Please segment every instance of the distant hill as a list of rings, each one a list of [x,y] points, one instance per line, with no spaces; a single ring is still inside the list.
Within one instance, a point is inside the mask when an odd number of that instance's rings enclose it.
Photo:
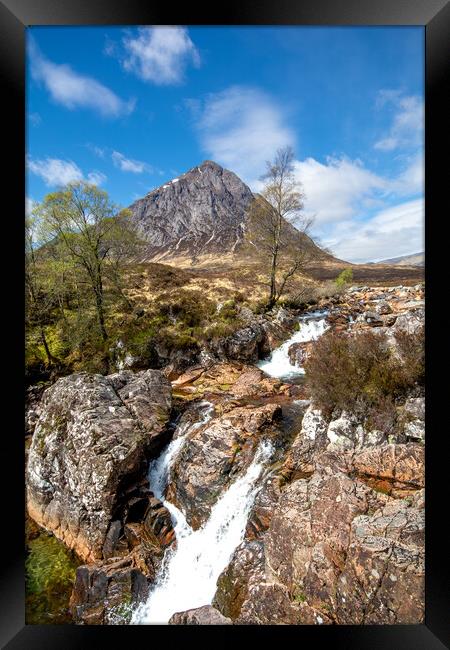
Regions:
[[[406,255],[394,258],[385,259],[378,262],[375,264],[381,264],[401,266],[418,266],[423,267],[425,263],[425,254],[423,252],[415,254]]]

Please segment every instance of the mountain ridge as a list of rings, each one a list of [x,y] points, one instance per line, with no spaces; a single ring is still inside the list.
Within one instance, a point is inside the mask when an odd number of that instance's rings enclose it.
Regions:
[[[141,236],[148,244],[145,253],[144,261],[166,261],[179,258],[191,258],[193,264],[200,256],[249,255],[249,247],[244,245],[253,243],[246,239],[249,209],[253,201],[262,197],[254,192],[233,172],[210,160],[205,160],[199,165],[192,168],[178,177],[166,182],[129,206]],[[290,224],[289,229],[292,233],[293,242],[315,248],[326,258],[331,260],[335,258],[318,247],[311,238],[297,230],[294,226]]]
[[[424,252],[418,252],[420,253],[415,253],[381,260],[377,262],[373,262],[370,264],[383,264],[403,266],[424,266],[425,262],[425,256]]]

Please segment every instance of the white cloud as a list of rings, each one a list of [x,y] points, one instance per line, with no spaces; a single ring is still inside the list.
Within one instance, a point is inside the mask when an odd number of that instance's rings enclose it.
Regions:
[[[406,165],[401,173],[393,178],[382,177],[368,169],[359,161],[353,161],[346,158],[338,159],[328,158],[325,164],[311,158],[295,162],[295,172],[305,191],[305,216],[314,217],[313,231],[336,256],[342,259],[357,263],[399,256],[423,250],[423,198],[398,203],[401,198],[417,195],[423,191],[423,155],[418,155],[405,159]],[[379,210],[372,218],[367,216],[375,210]]]
[[[379,197],[383,196],[388,189],[389,184],[386,180],[365,168],[359,160],[353,161],[346,158],[338,159],[328,158],[325,165],[312,158],[301,161],[295,161],[295,173],[298,179],[302,183],[305,194],[305,215],[310,217],[314,216],[316,226],[348,218],[357,215],[364,202],[366,208],[371,207],[374,201],[376,206]]]
[[[383,151],[392,151],[401,148],[408,148],[423,145],[424,111],[423,100],[417,96],[405,96],[398,90],[385,90],[379,92],[376,103],[376,108],[381,109],[387,105],[394,109],[394,114],[391,126],[386,134],[374,144],[375,149]]]
[[[85,146],[96,156],[103,159],[105,158],[106,150],[106,149],[97,146],[91,143],[87,143]]]
[[[380,260],[424,251],[424,199],[417,199],[390,207],[379,212],[372,218],[364,222],[351,221],[341,225],[327,239],[326,243],[337,257],[355,263]]]
[[[190,63],[197,67],[200,65],[200,56],[186,29],[179,26],[153,26],[139,28],[137,37],[128,36],[123,39],[123,43],[126,53],[122,60],[122,64],[125,69],[134,73],[143,80],[160,85],[170,85],[182,83],[186,66]],[[108,53],[114,55],[114,48],[109,44]]]
[[[74,161],[50,158],[37,160],[29,157],[27,161],[27,166],[30,171],[41,178],[48,187],[65,185],[69,183],[86,180],[82,171]],[[106,180],[106,176],[102,172],[92,171],[87,176],[87,181],[93,184],[99,185]]]
[[[242,86],[233,86],[220,93],[209,95],[200,109],[196,103],[193,114],[200,136],[202,147],[215,161],[233,170],[257,190],[256,178],[265,171],[265,161],[271,159],[278,148],[295,143],[294,133],[284,125],[283,111],[268,96],[258,89]]]
[[[145,171],[149,171],[149,166],[145,162],[129,159],[125,157],[121,152],[113,151],[111,155],[114,165],[123,171],[134,173],[141,173]]]
[[[43,83],[54,101],[69,109],[84,108],[92,109],[104,116],[117,117],[131,113],[134,108],[135,100],[124,101],[111,90],[101,83],[90,77],[82,75],[73,70],[69,65],[53,63],[42,55],[35,43],[30,40],[29,55],[31,63],[31,72],[34,79]]]
[[[100,185],[104,183],[107,179],[106,175],[101,172],[95,171],[88,173],[87,177],[87,181],[91,184],[96,185]]]

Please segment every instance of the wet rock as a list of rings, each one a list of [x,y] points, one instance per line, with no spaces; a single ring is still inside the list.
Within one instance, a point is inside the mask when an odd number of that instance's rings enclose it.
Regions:
[[[314,344],[310,342],[305,343],[299,342],[291,345],[288,349],[288,354],[291,364],[301,368],[304,365],[310,354]]]
[[[202,607],[189,610],[183,612],[175,613],[170,619],[168,623],[170,625],[231,625],[232,623],[231,619],[225,617],[216,609],[210,605],[207,605]]]
[[[127,558],[122,560],[83,566],[78,567],[70,603],[73,619],[76,624],[92,625],[111,624],[128,624],[132,615],[133,608],[148,597],[151,582],[151,578],[145,575],[138,569],[132,566],[132,560]]]
[[[229,564],[219,577],[217,584],[217,589],[212,603],[225,616],[235,621],[240,616],[242,605],[247,600],[250,586],[258,584],[265,579],[264,566],[264,547],[261,541],[246,541],[241,543],[236,549]]]
[[[268,529],[272,517],[281,494],[280,477],[276,476],[269,476],[266,479],[255,499],[247,524],[245,535],[246,539],[252,540],[260,537],[262,533]]]
[[[202,524],[209,515],[212,507],[225,487],[239,473],[245,471],[252,460],[262,433],[275,424],[281,415],[281,407],[276,404],[267,404],[259,407],[237,407],[211,421],[206,425],[190,432],[186,441],[177,457],[172,469],[172,480],[169,484],[167,494],[169,499],[183,510],[189,523],[196,529]]]
[[[27,463],[27,505],[30,516],[77,552],[84,560],[91,561],[102,558],[103,549],[111,522],[116,519],[115,513],[119,505],[119,497],[133,496],[133,476],[142,476],[145,472],[147,453],[157,453],[166,440],[165,426],[169,418],[171,403],[171,385],[159,370],[149,370],[138,374],[126,371],[108,377],[79,373],[60,379],[43,394],[41,414],[36,425]]]

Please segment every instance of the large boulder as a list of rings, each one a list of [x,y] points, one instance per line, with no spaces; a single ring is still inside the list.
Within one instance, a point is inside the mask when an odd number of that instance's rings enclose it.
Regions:
[[[127,371],[108,376],[79,373],[62,378],[45,391],[41,404],[41,414],[36,424],[27,464],[27,505],[30,516],[43,527],[52,532],[85,561],[102,559],[105,544],[110,546],[111,537],[117,536],[118,524],[110,531],[113,522],[119,518],[125,503],[133,496],[133,484],[144,476],[148,455],[157,454],[167,440],[166,426],[171,408],[171,385],[160,371],[148,370],[137,374]]]
[[[258,407],[237,407],[210,421],[204,426],[192,430],[187,434],[187,439],[178,455],[172,468],[172,479],[167,488],[167,498],[184,512],[188,522],[196,529],[207,519],[215,502],[228,484],[240,473],[245,471],[251,462],[263,432],[276,423],[281,415],[281,407],[276,404],[268,404]]]
[[[424,611],[424,517],[422,489],[409,500],[391,501],[371,515],[362,515],[354,519],[351,525],[350,540],[344,565],[336,583],[335,617],[338,624],[416,624],[423,621]]]
[[[363,436],[360,440],[341,434],[353,444],[343,445],[329,441],[329,422],[311,405],[303,418],[303,423],[277,475],[263,485],[250,514],[245,540],[236,550],[229,565],[220,576],[213,605],[237,624],[301,624],[422,623],[424,613],[424,581],[423,558],[424,520],[423,514],[424,448],[420,443],[392,444],[370,440]],[[340,424],[354,433],[358,424],[348,413]],[[418,401],[408,405],[413,415],[421,415],[423,405]]]

